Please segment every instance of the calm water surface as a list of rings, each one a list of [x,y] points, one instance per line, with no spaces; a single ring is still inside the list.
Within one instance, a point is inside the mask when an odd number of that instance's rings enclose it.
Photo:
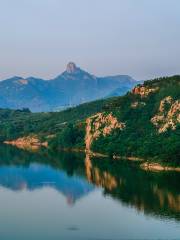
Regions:
[[[80,154],[64,153],[59,153],[43,151],[36,153],[31,153],[11,147],[1,145],[0,150],[0,239],[7,240],[31,240],[35,239],[42,240],[57,239],[68,240],[75,239],[79,240],[84,239],[92,240],[123,239],[180,239],[180,174],[174,173],[148,173],[140,170],[135,163],[111,161],[107,159],[90,159]]]

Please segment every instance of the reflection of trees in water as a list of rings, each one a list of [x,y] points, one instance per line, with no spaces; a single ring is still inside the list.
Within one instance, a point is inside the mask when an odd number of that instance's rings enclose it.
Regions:
[[[156,215],[161,217],[174,218],[180,221],[180,188],[179,186],[180,174],[176,173],[156,173],[146,172],[141,170],[137,167],[135,163],[124,162],[119,162],[106,159],[90,159],[89,156],[86,156],[86,172],[88,180],[93,183],[104,188],[104,194],[107,194],[127,205],[134,207],[140,211],[142,211],[146,214],[151,214]]]
[[[140,211],[142,211],[146,214],[151,214],[162,217],[173,218],[180,220],[180,186],[179,188],[180,177],[180,173],[153,173],[144,171],[139,169],[136,164],[128,161],[114,161],[106,159],[99,159],[95,158],[91,159],[87,154],[86,158],[83,154],[59,152],[49,152],[46,150],[42,150],[37,153],[31,153],[8,146],[0,147],[0,166],[6,166],[10,165],[27,167],[33,162],[51,166],[52,168],[65,171],[70,177],[74,175],[76,176],[80,176],[97,186],[103,187],[105,196],[107,194],[126,205],[134,207]]]
[[[49,151],[46,149],[41,149],[40,151],[36,152],[29,152],[24,150],[20,150],[15,147],[10,146],[6,145],[1,145],[0,148],[0,166],[18,166],[29,167],[30,164],[35,163],[41,163],[45,165],[48,165],[56,169],[64,170],[69,176],[73,176],[75,174],[85,177],[84,172],[84,155],[82,154],[78,154],[62,152],[53,152]]]

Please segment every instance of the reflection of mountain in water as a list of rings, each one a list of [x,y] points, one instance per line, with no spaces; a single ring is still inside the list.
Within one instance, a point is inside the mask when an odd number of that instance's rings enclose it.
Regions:
[[[59,169],[53,168],[51,166],[40,163],[31,163],[26,166],[27,162],[21,160],[22,164],[12,161],[17,159],[17,155],[12,155],[10,162],[8,160],[7,163],[13,163],[9,166],[5,166],[6,160],[0,168],[0,185],[15,191],[26,189],[31,190],[39,189],[43,187],[50,187],[55,189],[65,195],[69,204],[73,203],[78,199],[86,195],[94,189],[93,185],[87,182],[86,179],[81,176],[73,175],[75,176],[70,176],[64,171]],[[2,165],[3,157],[2,154],[0,161]],[[23,152],[19,151],[21,157]],[[32,155],[29,153],[27,153],[27,156]],[[11,151],[14,152],[12,148],[11,147]],[[37,162],[38,160],[38,154],[37,157]]]
[[[65,153],[49,152],[46,150],[43,152],[31,153],[8,146],[2,146],[0,149],[0,185],[15,190],[20,190],[25,188],[29,190],[33,190],[47,186],[54,188],[65,195],[70,203],[86,195],[95,188],[93,185],[104,188],[104,195],[108,195],[126,205],[135,208],[139,211],[159,217],[172,218],[180,221],[180,186],[179,188],[180,177],[180,173],[156,173],[146,172],[138,168],[136,163],[131,163],[127,161],[114,161],[106,159],[90,159],[90,157],[79,154]]]
[[[34,190],[40,188],[49,186],[57,190],[62,193],[66,196],[69,203],[73,203],[75,200],[80,198],[85,195],[89,192],[93,190],[94,187],[83,179],[79,177],[74,176],[70,177],[63,171],[59,171],[47,166],[36,164],[31,164],[28,168],[20,167],[4,167],[0,168],[0,185],[13,190],[24,190],[22,189]]]

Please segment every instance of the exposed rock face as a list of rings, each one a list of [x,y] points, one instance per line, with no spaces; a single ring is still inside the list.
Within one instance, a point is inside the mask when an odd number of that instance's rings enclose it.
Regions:
[[[140,95],[142,97],[146,97],[151,93],[152,93],[156,92],[159,88],[158,87],[154,88],[150,88],[143,86],[139,86],[135,87],[132,91],[132,93],[136,95]]]
[[[149,163],[147,162],[140,165],[140,166],[143,170],[150,171],[175,171],[180,172],[180,168],[178,167],[173,167],[163,166],[157,163]]]
[[[99,113],[87,119],[86,120],[86,135],[85,139],[86,147],[86,151],[90,151],[92,142],[100,137],[101,133],[104,137],[111,133],[113,129],[119,129],[123,130],[125,127],[125,123],[118,122],[117,118],[114,117],[111,113],[107,115],[104,113]]]
[[[42,146],[46,147],[48,146],[48,142],[41,142],[38,138],[37,136],[29,136],[25,137],[19,138],[18,139],[10,141],[6,141],[3,143],[15,146],[22,149],[31,149],[35,150],[41,147]]]
[[[77,69],[76,65],[74,64],[76,63],[71,62],[69,63],[68,64],[66,69],[67,73],[71,74],[75,72]]]
[[[133,102],[131,105],[131,108],[136,109],[136,108],[145,106],[147,104],[145,102],[141,102],[135,101],[137,102]]]
[[[171,96],[167,96],[169,97],[164,98],[160,103],[159,111],[157,115],[154,116],[151,120],[152,123],[158,128],[158,132],[161,133],[165,132],[168,128],[169,129],[175,130],[178,123],[180,123],[180,101],[178,100],[174,101]]]
[[[28,84],[28,80],[24,79],[21,79],[17,82],[23,85],[27,85]]]

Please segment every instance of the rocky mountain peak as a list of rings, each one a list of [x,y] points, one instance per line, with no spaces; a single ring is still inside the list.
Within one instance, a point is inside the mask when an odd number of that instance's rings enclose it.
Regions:
[[[71,74],[75,72],[76,72],[77,68],[76,64],[72,62],[69,62],[67,65],[66,72],[67,70],[67,73]]]
[[[93,75],[82,69],[73,62],[72,61],[67,64],[64,72],[63,72],[55,78],[47,81],[34,77],[22,78],[24,77],[14,77],[0,82],[0,108],[11,108],[15,109],[20,108],[29,108],[32,112],[53,111],[63,110],[61,109],[67,108],[71,105],[78,105],[82,103],[99,99],[108,97],[109,96],[115,96],[113,92],[116,92],[116,96],[125,94],[126,92],[130,90],[134,87],[136,82],[132,82],[130,77],[125,75],[112,76],[102,77],[97,77]]]

